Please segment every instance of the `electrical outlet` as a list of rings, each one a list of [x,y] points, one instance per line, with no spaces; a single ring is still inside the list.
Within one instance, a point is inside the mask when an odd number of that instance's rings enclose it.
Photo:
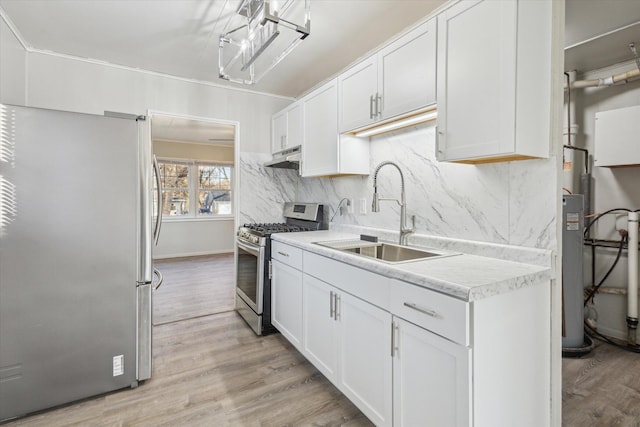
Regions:
[[[347,199],[347,209],[349,214],[353,214],[354,212],[354,203],[353,199]]]
[[[359,208],[358,213],[363,215],[367,213],[367,208],[366,199],[362,198],[360,199],[359,200]]]

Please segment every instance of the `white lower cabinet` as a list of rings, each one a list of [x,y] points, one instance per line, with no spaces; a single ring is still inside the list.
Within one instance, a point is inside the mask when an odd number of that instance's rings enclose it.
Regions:
[[[334,318],[335,303],[334,288],[324,282],[304,274],[303,279],[303,332],[305,337],[303,353],[314,366],[333,383],[337,384],[338,346],[338,324]]]
[[[305,274],[303,280],[304,355],[329,379],[374,423],[379,426],[392,426],[392,361],[390,355],[391,331],[391,314],[340,290],[320,280]]]
[[[394,316],[393,399],[394,426],[412,427],[417,426],[470,426],[470,399],[471,349],[443,338],[427,330]]]
[[[348,294],[338,293],[337,316],[340,325],[339,344],[340,365],[338,388],[367,415],[370,420],[379,426],[392,426],[392,361],[390,355],[391,331],[391,314]]]
[[[302,351],[302,272],[273,258],[272,263],[271,305],[272,303],[271,320],[272,324],[299,350]]]
[[[550,425],[550,288],[545,281],[516,290],[469,302],[454,298],[417,285],[390,278],[338,261],[277,242],[273,251],[273,323],[317,368],[377,426],[432,427],[490,427],[503,426],[544,427]]]

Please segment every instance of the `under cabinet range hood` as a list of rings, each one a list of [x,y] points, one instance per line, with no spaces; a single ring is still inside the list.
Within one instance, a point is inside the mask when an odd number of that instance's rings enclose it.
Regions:
[[[273,159],[269,162],[265,163],[265,166],[268,167],[290,169],[298,170],[299,168],[301,156],[301,146],[297,146],[278,152],[273,155]]]

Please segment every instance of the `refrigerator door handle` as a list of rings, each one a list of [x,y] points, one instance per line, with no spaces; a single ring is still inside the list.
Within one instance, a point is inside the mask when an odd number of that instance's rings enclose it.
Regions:
[[[156,211],[157,211],[156,223],[154,228],[154,232],[153,236],[155,245],[157,246],[160,234],[162,222],[162,187],[160,175],[160,169],[158,163],[157,158],[154,154],[153,159],[153,163],[155,174],[156,181],[157,201]]]
[[[158,281],[154,288],[154,290],[156,290],[162,285],[163,281],[163,276],[161,272],[156,268],[153,269],[154,273],[158,279]]]

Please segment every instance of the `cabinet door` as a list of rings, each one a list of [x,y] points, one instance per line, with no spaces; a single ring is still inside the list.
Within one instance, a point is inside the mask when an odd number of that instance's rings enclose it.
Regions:
[[[287,135],[287,114],[285,110],[273,116],[272,121],[272,153],[276,153],[283,150],[285,148]]]
[[[476,0],[461,2],[438,15],[438,61],[437,94],[438,103],[437,160],[453,160],[496,156],[512,153],[515,149],[515,102],[517,1]]]
[[[376,104],[378,72],[377,67],[376,55],[373,55],[344,73],[338,77],[338,97],[339,131],[342,133],[373,123],[377,117]]]
[[[340,327],[339,338],[340,370],[338,387],[376,426],[392,426],[392,369],[391,346],[391,314],[383,310],[346,293],[339,293],[337,307],[337,316]]]
[[[301,173],[302,177],[330,175],[338,173],[338,144],[337,121],[337,85],[335,79],[305,97],[303,110],[304,118],[304,142],[303,147]]]
[[[378,92],[382,94],[381,103],[382,120],[421,108],[436,102],[436,18],[430,20],[382,50],[378,54]]]
[[[285,139],[285,148],[289,148],[303,144],[303,121],[302,104],[296,104],[287,110],[287,135]]]
[[[470,399],[471,349],[452,342],[403,320],[394,317],[395,333],[395,349],[393,362],[394,426],[470,426]]]
[[[271,316],[272,323],[294,346],[300,350],[302,349],[302,272],[276,260],[272,260],[272,282],[271,287],[272,307]]]
[[[303,353],[311,363],[331,381],[335,384],[337,379],[338,359],[337,341],[338,323],[333,317],[336,289],[326,283],[305,274],[303,278],[303,310],[304,346]]]

